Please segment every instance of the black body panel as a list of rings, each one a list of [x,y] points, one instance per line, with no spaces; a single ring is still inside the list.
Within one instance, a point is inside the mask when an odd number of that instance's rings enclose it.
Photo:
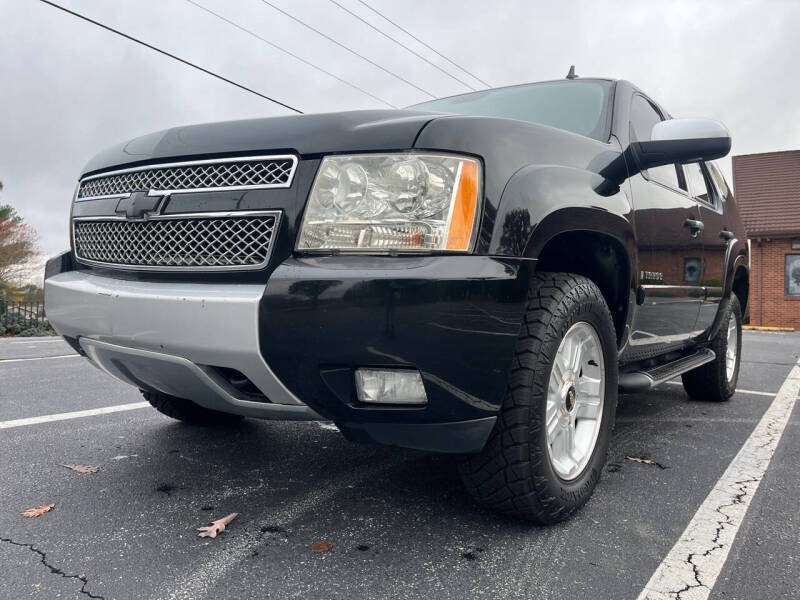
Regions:
[[[431,119],[442,115],[408,110],[369,110],[279,117],[204,124],[178,127],[146,135],[108,149],[92,158],[82,172],[87,175],[124,166],[128,167],[158,162],[246,155],[296,153],[304,157],[329,153],[411,149],[419,130]]]
[[[338,421],[403,422],[409,423],[458,421],[495,415],[502,398],[528,292],[527,269],[520,267],[522,261],[481,257],[457,256],[449,257],[324,257],[287,260],[272,273],[259,310],[261,352],[273,371],[295,395],[311,405],[317,412]],[[390,367],[412,367],[421,370],[429,402],[425,408],[370,407],[357,402],[352,371],[359,366]]]

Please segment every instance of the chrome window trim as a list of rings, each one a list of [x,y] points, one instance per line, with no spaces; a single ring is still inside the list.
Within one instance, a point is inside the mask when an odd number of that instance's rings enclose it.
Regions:
[[[275,220],[273,234],[264,261],[253,265],[214,266],[164,266],[119,264],[92,260],[80,257],[73,242],[73,254],[77,262],[85,265],[117,270],[161,272],[221,272],[262,270],[269,264],[279,230],[282,211],[278,210],[257,211],[235,211],[192,213],[180,213],[165,215],[150,215],[140,219],[129,219],[124,216],[115,215],[103,216],[73,217],[71,224],[72,239],[75,240],[75,222],[90,221],[130,221],[135,222],[163,220],[231,218],[272,216]]]
[[[168,168],[185,167],[214,164],[243,163],[273,160],[291,160],[292,163],[287,181],[279,184],[262,184],[166,190],[149,190],[147,196],[161,196],[177,194],[203,192],[252,190],[257,189],[278,189],[291,188],[299,160],[296,155],[286,154],[288,155],[263,155],[239,157],[152,164],[138,167],[127,168],[104,172],[79,179],[75,202],[91,200],[114,198],[125,198],[130,197],[131,193],[126,193],[97,196],[78,197],[81,185],[86,182],[101,178],[135,172]]]

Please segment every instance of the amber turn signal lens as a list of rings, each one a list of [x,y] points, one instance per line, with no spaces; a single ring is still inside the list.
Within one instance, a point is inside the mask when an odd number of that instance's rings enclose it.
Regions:
[[[476,216],[478,204],[479,182],[479,168],[476,162],[469,160],[464,160],[461,165],[461,170],[450,223],[446,248],[450,250],[468,251],[474,228],[476,224]]]

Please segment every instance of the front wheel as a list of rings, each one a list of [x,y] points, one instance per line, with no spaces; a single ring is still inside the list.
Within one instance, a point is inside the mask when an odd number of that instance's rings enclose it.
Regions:
[[[598,287],[586,277],[562,273],[542,273],[534,276],[526,314],[517,345],[506,394],[493,432],[481,454],[467,458],[461,465],[461,475],[467,489],[483,505],[517,517],[548,525],[567,519],[589,499],[600,477],[612,432],[616,407],[618,378],[616,336],[609,310]]]
[[[727,401],[735,392],[738,380],[740,365],[742,334],[742,320],[740,304],[736,295],[732,294],[730,298],[721,305],[722,316],[719,330],[715,338],[709,346],[716,354],[715,360],[682,375],[683,386],[688,395],[695,400],[703,400],[719,402]]]

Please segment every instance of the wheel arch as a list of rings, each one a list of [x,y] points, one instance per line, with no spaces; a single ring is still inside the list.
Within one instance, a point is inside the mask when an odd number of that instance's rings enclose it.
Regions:
[[[598,286],[608,306],[614,324],[618,347],[623,345],[630,315],[632,273],[630,256],[621,241],[608,233],[595,230],[582,229],[558,232],[549,238],[537,251],[536,272],[567,272],[585,276]]]
[[[723,314],[722,303],[730,302],[731,294],[735,294],[739,303],[742,316],[744,315],[748,305],[749,287],[749,268],[747,262],[747,256],[743,253],[737,255],[735,259],[728,262],[726,269],[726,278],[724,289],[723,298],[714,320],[704,339],[709,340],[713,340],[719,332]]]
[[[730,291],[736,295],[740,303],[742,314],[744,314],[748,306],[749,288],[749,270],[747,265],[745,256],[740,255],[734,262],[732,270],[733,274]]]

